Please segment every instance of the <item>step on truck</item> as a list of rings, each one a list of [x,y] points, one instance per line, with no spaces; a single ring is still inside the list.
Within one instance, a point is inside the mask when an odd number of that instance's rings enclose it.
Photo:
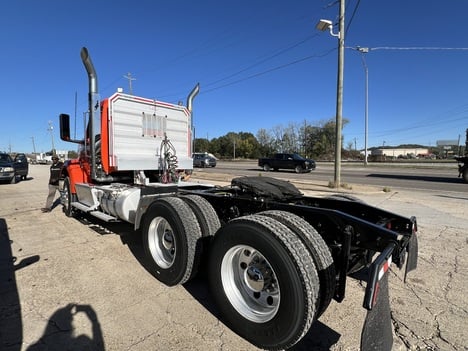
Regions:
[[[333,300],[340,302],[344,299],[347,279],[358,279],[366,285],[362,302],[367,314],[361,336],[361,350],[390,350],[393,341],[388,292],[388,270],[391,265],[405,270],[404,276],[417,266],[417,226],[415,217],[408,218],[371,206],[344,194],[322,197],[305,196],[291,183],[268,177],[235,177],[228,186],[221,187],[190,181],[192,169],[192,103],[199,90],[198,83],[188,96],[186,105],[172,104],[118,92],[103,100],[99,98],[97,75],[87,49],[82,47],[81,58],[88,74],[89,87],[87,121],[83,139],[71,139],[69,114],[60,114],[60,135],[62,140],[79,144],[79,157],[66,162],[63,169],[62,200],[64,215],[95,217],[95,221],[121,221],[130,223],[141,237],[149,272],[168,287],[184,284],[202,270],[207,280],[221,320],[236,333],[259,348],[270,350],[290,349],[301,340]]]

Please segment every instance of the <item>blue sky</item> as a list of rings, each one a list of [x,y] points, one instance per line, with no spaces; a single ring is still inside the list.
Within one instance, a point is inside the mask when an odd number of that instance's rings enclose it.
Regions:
[[[75,94],[77,98],[77,134],[81,135],[83,114],[87,107],[87,78],[80,56],[80,47],[87,46],[97,71],[99,90],[102,97],[110,96],[119,86],[128,92],[130,83],[124,77],[129,71],[136,80],[132,81],[133,94],[170,102],[185,101],[188,94],[198,81],[202,88],[194,103],[194,120],[197,137],[215,138],[230,132],[251,132],[291,124],[317,124],[335,117],[337,69],[337,39],[314,28],[321,17],[337,22],[340,3],[326,0],[269,1],[259,0],[217,1],[160,0],[109,1],[9,0],[0,3],[0,32],[2,79],[0,87],[0,151],[33,152],[33,143],[37,152],[51,150],[51,126],[56,149],[74,149],[74,145],[59,141],[58,114],[65,113],[75,116]],[[437,140],[456,140],[468,127],[468,30],[466,23],[468,0],[392,0],[346,0],[346,22],[343,117],[349,120],[343,131],[345,147],[350,141],[359,148],[364,148],[365,94],[365,77],[361,54],[352,48],[359,46],[373,49],[365,56],[369,80],[369,146],[415,143],[434,146]]]

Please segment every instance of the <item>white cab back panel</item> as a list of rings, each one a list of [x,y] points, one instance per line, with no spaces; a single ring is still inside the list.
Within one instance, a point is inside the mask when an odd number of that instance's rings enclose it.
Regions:
[[[191,125],[190,114],[185,107],[124,94],[116,93],[109,100],[109,151],[110,165],[120,171],[125,170],[160,170],[160,157],[161,147],[165,134],[175,148],[178,161],[178,169],[192,169],[191,148]]]

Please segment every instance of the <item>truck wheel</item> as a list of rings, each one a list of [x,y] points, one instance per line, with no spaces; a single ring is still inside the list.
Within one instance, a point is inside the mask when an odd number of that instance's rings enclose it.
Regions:
[[[202,237],[209,237],[214,235],[221,225],[218,217],[216,212],[211,204],[204,198],[200,196],[196,195],[184,195],[179,197],[187,203],[194,213],[197,219],[200,226]]]
[[[219,230],[215,237],[211,250],[209,273],[211,291],[219,309],[223,320],[233,331],[260,348],[271,349],[286,349],[292,347],[306,334],[314,319],[319,285],[319,281],[313,260],[309,252],[298,237],[287,227],[273,218],[257,215],[251,215],[234,219]]]
[[[220,221],[216,212],[212,205],[203,197],[196,195],[184,195],[179,197],[187,203],[194,213],[198,221],[201,231],[202,239],[201,237],[199,248],[194,259],[193,272],[194,276],[199,270],[206,271],[205,267],[207,262],[203,260],[206,252],[215,234],[220,227],[221,226]]]
[[[269,172],[271,169],[270,165],[269,164],[265,164],[263,165],[263,169],[265,172]]]
[[[76,194],[72,194],[71,189],[70,181],[69,177],[66,177],[64,181],[63,190],[61,194],[61,202],[63,206],[63,211],[67,217],[73,217],[74,213],[73,207],[71,205],[72,202],[76,201]]]
[[[271,210],[258,213],[258,214],[273,218],[285,225],[298,236],[309,251],[313,259],[318,272],[320,287],[317,308],[317,319],[326,310],[334,295],[336,280],[336,275],[334,263],[330,250],[325,242],[312,225],[302,218],[290,212],[275,210]]]
[[[164,197],[154,202],[146,212],[142,229],[142,235],[145,254],[148,259],[149,271],[160,281],[169,286],[186,283],[193,275],[193,265],[199,249],[198,245],[198,241],[201,237],[201,231],[194,213],[186,203],[182,199],[175,197]]]
[[[300,165],[297,165],[295,168],[295,172],[298,173],[302,173],[304,172],[304,168]]]

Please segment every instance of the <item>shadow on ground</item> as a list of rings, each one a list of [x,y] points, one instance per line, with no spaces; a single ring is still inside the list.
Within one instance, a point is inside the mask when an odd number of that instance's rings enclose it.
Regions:
[[[13,255],[12,246],[13,242],[9,236],[8,227],[5,219],[0,218],[0,335],[0,349],[4,351],[18,351],[22,349],[24,340],[21,304],[15,275],[16,271],[26,268],[30,265],[40,261],[40,255],[34,255],[24,258],[16,264],[18,258]],[[81,305],[69,304],[65,307],[57,309],[49,319],[43,334],[39,340],[28,347],[26,351],[45,350],[87,350],[104,351],[104,343],[102,334],[96,314],[93,308],[88,305]],[[85,335],[73,336],[73,318],[79,313],[84,313],[92,325],[93,337]]]
[[[445,183],[449,183],[456,184],[464,182],[461,178],[453,177],[454,178],[448,177],[428,176],[422,175],[412,175],[390,174],[385,174],[373,173],[366,176],[369,177],[389,179],[412,180],[419,181],[434,182]]]

